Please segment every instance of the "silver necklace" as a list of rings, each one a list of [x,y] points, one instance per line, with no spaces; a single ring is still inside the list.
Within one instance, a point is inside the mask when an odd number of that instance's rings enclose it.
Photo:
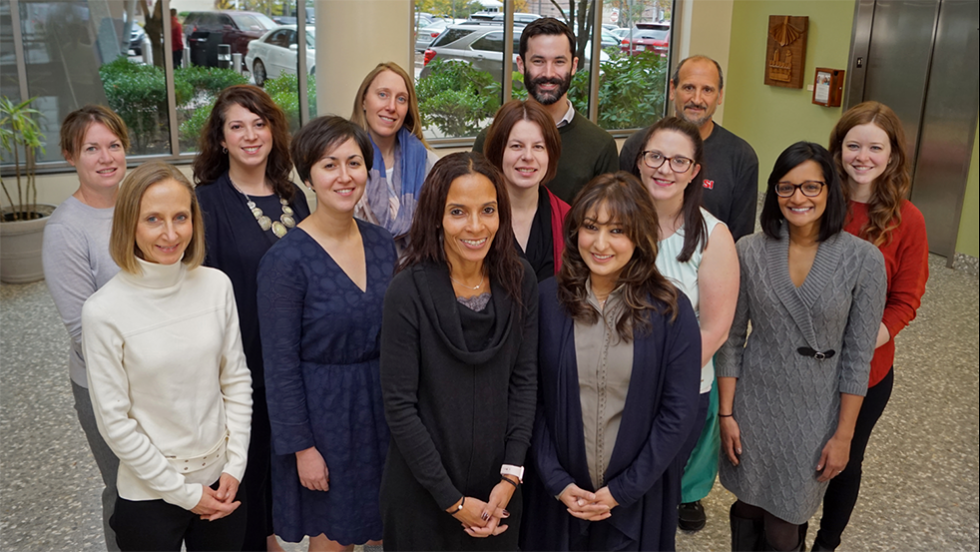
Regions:
[[[450,275],[451,280],[458,285],[467,289],[474,290],[479,290],[483,286],[485,279],[485,273],[481,278],[480,283],[474,287],[466,285],[458,281]]]
[[[290,229],[295,227],[296,223],[293,217],[294,212],[289,205],[287,200],[277,195],[281,206],[282,213],[278,221],[273,221],[263,213],[262,209],[257,206],[252,199],[232,181],[233,187],[245,197],[247,206],[250,210],[263,231],[271,230],[276,237],[281,239]]]

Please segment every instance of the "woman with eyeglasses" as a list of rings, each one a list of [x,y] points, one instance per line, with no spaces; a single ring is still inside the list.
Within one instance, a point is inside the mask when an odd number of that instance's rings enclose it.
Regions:
[[[761,218],[763,231],[742,239],[737,245],[741,276],[738,302],[730,336],[717,355],[722,456],[720,482],[738,497],[730,511],[733,550],[804,550],[807,521],[820,505],[829,481],[846,467],[856,421],[867,387],[871,359],[885,301],[886,278],[883,257],[873,245],[843,231],[848,207],[832,156],[819,144],[798,141],[780,154],[770,175]]]
[[[847,110],[831,133],[830,148],[848,200],[849,214],[845,227],[846,231],[870,242],[883,253],[888,277],[886,307],[879,327],[866,398],[858,416],[848,464],[842,473],[831,482],[824,499],[823,514],[813,550],[833,550],[840,545],[841,537],[856,503],[860,487],[864,454],[871,432],[889,400],[894,379],[895,335],[914,319],[928,280],[928,244],[924,217],[907,198],[911,183],[909,165],[905,152],[906,141],[900,120],[890,108],[878,102],[865,102]]]
[[[703,167],[703,143],[697,127],[678,117],[663,118],[648,129],[643,149],[634,163],[633,173],[639,176],[653,199],[659,222],[659,250],[656,263],[659,270],[688,296],[698,317],[701,340],[701,372],[699,406],[695,425],[677,458],[686,465],[681,482],[681,517],[687,508],[703,509],[699,501],[709,493],[717,474],[719,441],[713,356],[727,338],[734,314],[739,287],[737,254],[732,236],[726,225],[701,207],[702,186],[691,183]]]

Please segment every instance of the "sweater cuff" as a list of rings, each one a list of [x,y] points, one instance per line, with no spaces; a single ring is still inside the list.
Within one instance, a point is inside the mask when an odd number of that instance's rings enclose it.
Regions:
[[[867,382],[862,383],[860,382],[841,382],[839,388],[839,392],[859,396],[866,396],[868,388]]]
[[[163,497],[166,502],[173,504],[189,511],[198,505],[203,495],[203,486],[200,484],[184,484],[178,491],[169,494]]]
[[[528,444],[512,440],[506,441],[504,457],[502,464],[508,464],[516,466],[524,466]]]

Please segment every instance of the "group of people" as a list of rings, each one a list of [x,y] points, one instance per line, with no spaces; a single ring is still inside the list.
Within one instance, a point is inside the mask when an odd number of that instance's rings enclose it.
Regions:
[[[573,110],[566,93],[577,64],[572,33],[562,23],[546,17],[524,28],[518,59],[531,99],[504,103],[471,152],[436,156],[423,138],[412,77],[394,63],[381,63],[362,81],[350,117],[320,116],[290,136],[283,112],[260,88],[241,84],[220,93],[200,139],[191,182],[178,169],[152,160],[127,173],[128,130],[117,114],[99,105],[71,112],[61,127],[61,151],[78,172],[79,188],[51,217],[44,237],[44,265],[48,285],[71,337],[70,373],[76,410],[105,483],[103,514],[107,547],[116,550],[277,550],[276,535],[294,543],[308,536],[310,550],[380,549],[403,550],[673,550],[675,529],[697,530],[704,525],[703,499],[720,469],[721,483],[739,498],[730,511],[733,550],[802,550],[808,518],[825,507],[814,550],[836,549],[857,499],[864,448],[891,391],[895,335],[914,318],[928,275],[924,220],[906,198],[910,184],[902,127],[890,108],[870,101],[848,110],[831,133],[829,148],[801,141],[780,154],[766,185],[759,233],[754,234],[758,162],[750,146],[710,119],[722,96],[721,69],[704,56],[680,62],[669,91],[678,112],[629,138],[618,157],[612,137]],[[312,211],[292,171],[317,200]]]

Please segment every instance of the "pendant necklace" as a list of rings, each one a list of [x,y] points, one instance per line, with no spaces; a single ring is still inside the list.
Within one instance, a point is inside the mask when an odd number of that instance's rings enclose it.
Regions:
[[[229,178],[234,188],[245,197],[247,206],[250,210],[263,231],[271,230],[276,237],[281,239],[290,229],[295,227],[296,223],[293,217],[294,212],[286,200],[276,194],[281,206],[282,213],[278,221],[272,221],[269,216],[265,215],[261,208],[257,207],[254,201]]]
[[[458,281],[450,275],[451,280],[458,285],[467,289],[472,290],[479,290],[483,286],[485,279],[485,274],[484,274],[479,284],[475,286],[469,286],[462,283]]]

